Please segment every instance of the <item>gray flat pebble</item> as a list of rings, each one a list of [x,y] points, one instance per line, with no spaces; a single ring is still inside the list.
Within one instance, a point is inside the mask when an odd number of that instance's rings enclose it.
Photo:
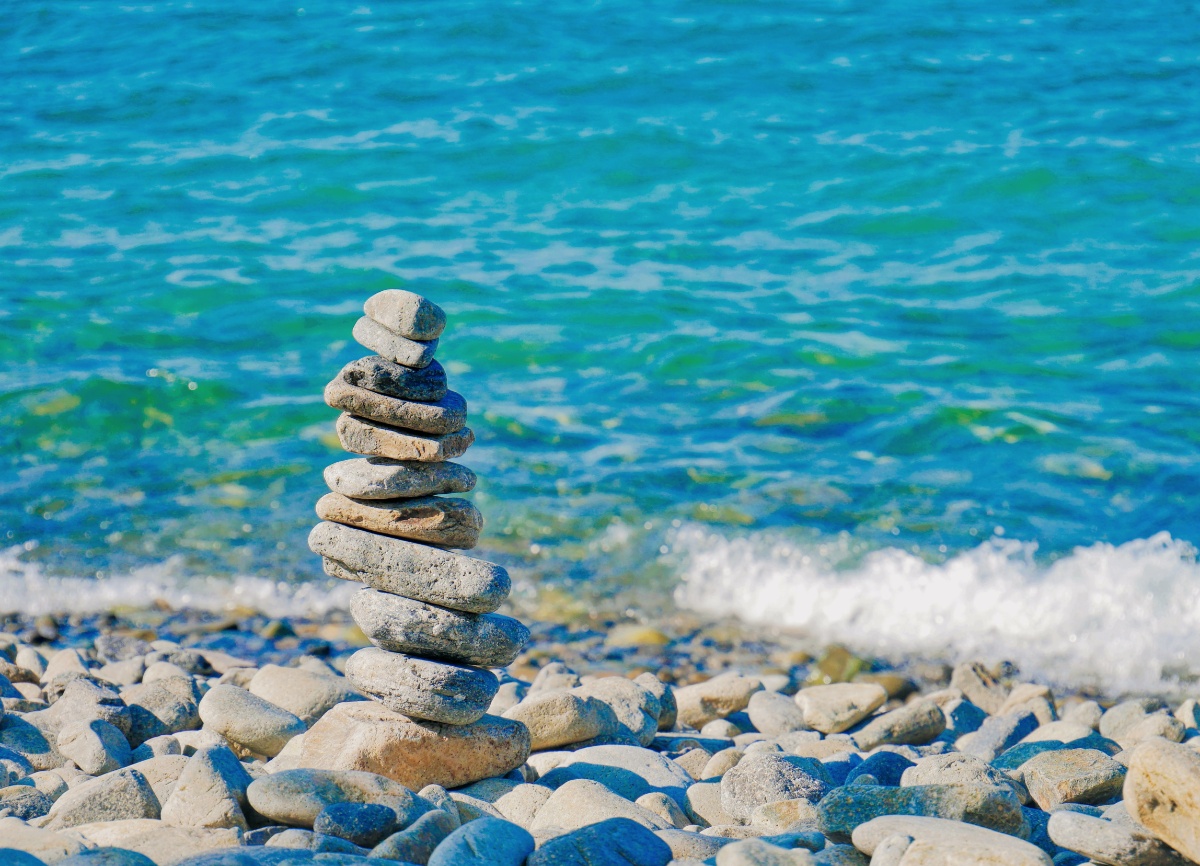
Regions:
[[[161,818],[164,822],[175,826],[186,827],[247,829],[247,823],[243,808],[246,803],[247,791],[252,779],[229,747],[218,745],[199,749],[189,758],[170,796],[162,804]]]
[[[420,817],[410,826],[391,835],[377,844],[371,852],[371,856],[387,859],[416,863],[426,863],[439,844],[459,826],[458,818],[443,809],[433,809]]]
[[[424,462],[440,462],[458,457],[465,453],[474,441],[474,433],[468,428],[442,435],[426,435],[394,427],[343,412],[338,418],[335,426],[340,443],[344,449],[353,453],[399,460],[408,460]]]
[[[406,541],[324,521],[310,532],[308,543],[312,551],[341,565],[352,578],[382,591],[458,610],[481,613],[495,611],[509,595],[511,583],[508,573],[501,567],[488,562],[426,545]]]
[[[776,736],[797,731],[809,730],[811,726],[805,721],[804,712],[791,697],[776,692],[760,691],[751,695],[746,711],[756,730],[769,736]]]
[[[438,343],[437,338],[427,341],[415,341],[394,332],[369,317],[365,316],[357,320],[352,330],[352,335],[360,344],[384,358],[401,365],[418,369],[428,366],[433,359]]]
[[[354,594],[350,607],[352,618],[376,647],[389,651],[477,666],[502,667],[511,663],[529,640],[530,633],[527,627],[514,618],[497,614],[471,614],[440,607],[367,588]]]
[[[416,718],[456,725],[465,725],[476,721],[484,715],[499,686],[496,676],[484,669],[413,657],[370,647],[358,651],[346,662],[346,676],[357,689],[374,697],[391,710]]]
[[[748,819],[756,807],[776,801],[803,798],[815,803],[821,800],[832,788],[831,781],[823,766],[815,759],[766,753],[747,755],[734,767],[724,774],[721,780],[721,805],[725,812],[738,819]]]
[[[373,848],[398,829],[398,816],[392,808],[383,804],[371,803],[330,803],[314,819],[313,831],[320,834],[336,836],[362,847]]]
[[[904,835],[913,839],[903,859],[905,866],[933,866],[937,864],[960,866],[1051,866],[1052,861],[1048,855],[1030,843],[1013,836],[958,821],[926,817],[924,816],[880,816],[858,826],[852,835],[856,849],[871,855],[888,839]]]
[[[1027,829],[1020,803],[1011,788],[980,785],[933,785],[896,788],[866,785],[849,785],[833,790],[819,805],[821,828],[828,835],[845,838],[859,825],[883,815],[903,815],[939,818],[973,824],[1017,836]]]
[[[923,744],[931,741],[944,731],[946,722],[944,715],[936,703],[926,700],[917,700],[898,709],[873,718],[862,727],[852,733],[853,739],[864,752],[886,744]]]
[[[1119,824],[1103,819],[1065,811],[1057,811],[1050,816],[1047,831],[1052,841],[1057,845],[1081,855],[1094,862],[1111,866],[1185,866],[1190,862],[1154,836],[1132,826]]]
[[[645,827],[632,820],[618,817],[599,822],[549,840],[529,856],[526,866],[597,866],[601,864],[620,864],[624,866],[667,866],[673,856],[669,845]]]
[[[371,356],[350,362],[337,374],[348,384],[398,399],[430,402],[439,400],[448,393],[446,372],[436,359],[423,369],[414,369],[400,365],[379,356]]]
[[[959,740],[958,747],[963,752],[974,755],[985,761],[990,762],[1033,732],[1040,725],[1036,717],[1031,711],[1023,710],[1013,713],[988,717],[976,732]]]
[[[476,486],[477,477],[469,468],[452,462],[430,463],[390,460],[385,458],[371,457],[345,460],[332,464],[324,470],[324,479],[331,490],[351,498],[362,499],[388,499],[411,498],[448,493],[469,492]]]
[[[116,821],[124,819],[151,818],[157,819],[160,814],[160,803],[147,778],[134,768],[126,768],[96,778],[73,787],[60,797],[49,812],[49,819],[44,826],[47,830],[58,830],[80,825],[103,821]]]
[[[557,768],[575,778],[587,779],[601,783],[608,789],[630,801],[634,801],[651,792],[666,795],[681,807],[686,803],[686,792],[692,781],[680,766],[664,756],[650,750],[632,746],[607,745],[587,747],[574,752],[560,762]]]
[[[649,746],[656,736],[660,711],[660,700],[641,684],[620,676],[601,677],[572,690],[580,696],[596,698],[609,706],[621,724],[625,725],[643,746]]]
[[[507,821],[490,818],[481,818],[462,826],[454,831],[439,844],[428,861],[429,866],[521,866],[535,849],[534,837],[524,828]]]
[[[327,406],[398,428],[439,435],[456,432],[465,426],[468,412],[467,402],[460,393],[449,391],[436,402],[424,402],[398,399],[350,384],[343,377],[337,376],[326,385],[323,395]]]
[[[345,770],[294,769],[279,772],[254,780],[247,790],[248,801],[257,813],[275,822],[298,827],[311,828],[319,814],[327,807],[336,803],[376,803],[388,806],[396,813],[398,825],[408,824],[428,808],[400,783],[373,773]]]
[[[388,500],[355,500],[336,493],[327,493],[316,504],[316,514],[323,520],[335,522],[382,534],[449,548],[469,549],[475,546],[483,526],[483,517],[476,507],[465,499],[437,496]]]
[[[402,289],[387,289],[379,292],[369,297],[364,304],[364,313],[393,332],[413,340],[431,340],[440,337],[446,323],[446,314],[440,307],[422,296]]]

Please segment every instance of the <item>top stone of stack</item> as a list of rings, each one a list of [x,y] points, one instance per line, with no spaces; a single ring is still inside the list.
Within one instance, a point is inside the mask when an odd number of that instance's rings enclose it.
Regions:
[[[447,319],[443,310],[425,298],[411,292],[395,289],[382,291],[367,299],[364,305],[364,312],[371,319],[398,335],[416,341],[427,341],[437,339],[444,329]]]

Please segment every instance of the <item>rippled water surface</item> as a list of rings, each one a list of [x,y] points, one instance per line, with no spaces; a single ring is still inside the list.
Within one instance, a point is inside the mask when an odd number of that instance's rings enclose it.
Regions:
[[[463,460],[483,477],[476,499],[489,520],[483,550],[535,580],[599,589],[635,582],[665,593],[715,537],[767,553],[768,545],[836,543],[850,561],[889,547],[935,564],[971,551],[996,534],[1035,545],[1039,563],[1101,541],[1119,545],[1164,531],[1185,566],[1198,539],[1200,302],[1199,28],[1194,4],[829,2],[290,4],[23,2],[0,19],[0,508],[11,574],[203,576],[317,577],[320,564],[303,545],[325,464],[339,456],[320,389],[344,362],[364,353],[348,336],[365,296],[398,285],[430,296],[451,315],[439,354],[471,406],[478,443]],[[756,555],[745,550],[728,565],[735,575]]]

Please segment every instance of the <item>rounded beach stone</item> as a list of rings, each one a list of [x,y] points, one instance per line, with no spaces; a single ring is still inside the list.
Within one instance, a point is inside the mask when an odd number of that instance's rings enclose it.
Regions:
[[[677,708],[677,723],[698,729],[710,722],[746,708],[752,695],[763,688],[758,678],[729,673],[720,675],[704,682],[674,689]]]
[[[574,693],[584,697],[593,697],[607,704],[614,712],[619,722],[627,727],[643,746],[650,746],[658,729],[658,721],[661,709],[658,698],[643,686],[624,677],[611,676],[599,678],[574,689]]]
[[[530,828],[535,833],[551,830],[573,830],[615,817],[627,818],[651,830],[669,829],[672,825],[657,814],[622,797],[600,783],[585,779],[574,779],[560,786],[539,810],[534,818]]]
[[[1140,866],[1185,866],[1190,862],[1160,840],[1129,823],[1125,824],[1060,809],[1050,816],[1047,831],[1053,844],[1082,855],[1091,861],[1104,864],[1136,864]]]
[[[1130,815],[1157,837],[1192,861],[1200,862],[1200,755],[1190,747],[1161,740],[1148,740],[1133,750],[1124,787],[1124,800]]]
[[[399,428],[438,435],[456,432],[465,426],[468,410],[466,401],[461,394],[451,391],[435,402],[422,402],[398,399],[350,384],[340,376],[330,381],[324,389],[324,400],[330,407]]]
[[[858,825],[853,834],[854,847],[870,856],[888,839],[899,836],[913,839],[902,862],[908,864],[954,863],[969,866],[1053,866],[1050,857],[1032,844],[1013,836],[958,821],[927,817],[894,815],[878,817]]]
[[[442,841],[460,826],[458,819],[446,810],[438,808],[425,813],[410,826],[401,831],[392,834],[377,844],[371,851],[369,856],[382,859],[400,861],[408,863],[427,863],[433,852]]]
[[[567,692],[531,692],[524,700],[504,713],[504,718],[521,722],[530,731],[532,750],[537,751],[589,740],[601,735],[614,733],[615,715],[600,701]]]
[[[579,749],[564,756],[552,773],[561,778],[582,778],[598,782],[625,799],[634,801],[650,792],[668,796],[681,807],[686,803],[686,791],[693,781],[677,763],[650,749],[620,745],[602,745]]]
[[[73,786],[56,801],[43,828],[50,830],[57,830],[97,822],[146,818],[157,819],[160,814],[160,802],[146,777],[134,768],[124,768]]]
[[[840,733],[852,727],[875,712],[887,700],[887,693],[881,686],[869,683],[838,683],[807,688],[797,693],[794,700],[808,726],[825,734]]]
[[[751,697],[746,711],[756,730],[769,736],[776,736],[797,731],[807,730],[811,727],[806,723],[803,712],[789,696],[774,692],[762,691],[754,693]]]
[[[472,614],[455,611],[364,587],[353,596],[350,607],[353,619],[375,646],[388,651],[481,666],[503,667],[511,663],[529,640],[530,631],[516,619],[498,614]]]
[[[430,402],[439,400],[448,393],[446,372],[435,359],[423,369],[414,369],[400,365],[379,356],[370,356],[350,362],[337,375],[351,385],[400,399]]]
[[[228,684],[218,684],[205,694],[199,705],[199,715],[206,727],[258,755],[273,757],[279,753],[291,738],[303,733],[307,727],[304,722],[292,713],[241,688]]]
[[[346,676],[357,689],[376,698],[386,707],[411,717],[450,724],[465,725],[479,720],[485,713],[499,686],[499,681],[495,675],[484,669],[413,657],[370,647],[355,652],[346,663]]]
[[[349,459],[332,464],[324,470],[324,479],[332,491],[354,499],[394,499],[411,498],[448,493],[469,492],[476,486],[477,477],[469,468],[452,462],[426,463],[372,457]]]
[[[530,742],[528,732],[523,725],[493,716],[485,716],[470,725],[451,725],[411,719],[374,702],[356,702],[335,706],[304,737],[301,757],[304,765],[334,770],[360,770],[384,775],[413,790],[418,790],[430,785],[457,787],[482,779],[503,775],[522,765],[529,756]]]
[[[876,785],[848,785],[834,790],[821,801],[818,808],[822,831],[828,835],[848,837],[857,826],[883,815],[901,815],[940,818],[982,826],[999,832],[1017,835],[1029,832],[1019,800],[1010,788],[986,785],[933,785],[896,788]]]
[[[645,672],[634,678],[634,682],[646,689],[658,699],[660,706],[658,725],[658,731],[670,731],[675,726],[677,718],[677,705],[672,688],[650,672]]]
[[[962,692],[966,698],[989,714],[994,715],[1001,713],[1009,695],[1009,690],[997,681],[980,661],[960,663],[952,671],[950,686]]]
[[[393,811],[399,825],[407,825],[427,809],[427,805],[416,799],[406,786],[389,778],[371,772],[304,768],[277,772],[254,780],[247,789],[247,799],[256,812],[274,822],[297,827],[312,828],[317,817],[325,808],[336,803],[374,803],[386,806]]]
[[[748,819],[758,806],[777,801],[803,798],[815,803],[821,800],[831,789],[830,781],[822,765],[815,759],[769,753],[756,753],[747,755],[721,778],[721,804],[724,811],[738,819]]]
[[[398,817],[395,811],[386,805],[374,803],[352,803],[345,802],[329,804],[314,819],[313,829],[315,833],[336,836],[363,847],[371,848],[398,830]]]
[[[476,545],[483,524],[483,517],[476,507],[465,499],[433,496],[398,500],[355,500],[336,493],[328,493],[321,497],[316,504],[316,513],[322,519],[352,526],[369,531],[450,548],[470,548]]]
[[[482,818],[459,827],[437,846],[428,862],[429,866],[522,866],[535,847],[534,837],[525,829],[508,821],[492,818]]]
[[[477,613],[493,612],[507,599],[511,584],[508,573],[501,567],[485,561],[433,547],[414,543],[329,522],[321,522],[310,532],[308,543],[312,551],[341,565],[349,577],[382,591],[458,610]]]
[[[352,330],[352,337],[362,345],[382,357],[401,365],[419,369],[427,366],[432,361],[438,345],[438,340],[417,341],[401,336],[368,317],[364,316],[357,320]]]
[[[34,786],[25,784],[18,784],[0,788],[0,812],[6,812],[11,816],[27,821],[42,817],[48,813],[53,806],[54,800],[48,795]]]
[[[246,688],[249,692],[294,714],[307,725],[311,725],[336,704],[348,701],[364,700],[364,696],[357,692],[345,677],[319,673],[305,669],[267,664],[256,672]]]
[[[420,295],[401,289],[387,289],[374,294],[365,301],[363,309],[365,314],[394,333],[413,340],[431,340],[440,337],[446,323],[446,314],[439,306]]]
[[[102,720],[93,720],[68,723],[60,731],[57,738],[58,751],[75,763],[87,775],[99,776],[128,765],[132,760],[131,749],[124,735],[113,725]]]
[[[242,808],[246,800],[246,791],[252,780],[238,759],[228,747],[219,745],[201,748],[188,760],[171,794],[162,805],[162,821],[172,825],[186,827],[233,828],[247,829],[247,822]]]
[[[423,462],[439,462],[452,459],[463,455],[474,441],[474,435],[470,428],[464,428],[456,432],[438,436],[421,434],[344,413],[336,421],[336,431],[343,449],[354,453],[400,460],[409,460]]]
[[[528,857],[527,866],[592,866],[596,864],[622,864],[626,866],[667,866],[673,857],[671,847],[653,832],[635,821],[617,816],[549,840]]]
[[[917,700],[896,710],[873,718],[853,734],[853,739],[861,751],[869,751],[881,745],[919,745],[929,743],[945,730],[946,720],[940,707],[931,700]]]
[[[1064,803],[1099,804],[1120,795],[1126,775],[1125,767],[1102,752],[1092,749],[1057,749],[1035,755],[1021,767],[1023,779],[1031,797],[1044,811],[1051,811]]]

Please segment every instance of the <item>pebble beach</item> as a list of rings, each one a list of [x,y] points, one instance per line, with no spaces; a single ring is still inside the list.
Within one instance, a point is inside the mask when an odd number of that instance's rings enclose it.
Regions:
[[[279,620],[245,611],[233,616],[159,609],[98,617],[10,617],[0,624],[0,769],[0,863],[9,864],[338,864],[641,864],[657,866],[813,864],[1183,864],[1200,859],[1194,828],[1200,825],[1200,708],[1195,701],[1057,693],[1007,667],[924,661],[898,666],[835,646],[814,649],[798,635],[676,616],[656,625],[616,617],[569,625],[532,622],[530,644],[499,675],[499,691],[469,738],[456,737],[457,726],[412,722],[365,698],[344,676],[345,663],[368,642],[346,616]]]

